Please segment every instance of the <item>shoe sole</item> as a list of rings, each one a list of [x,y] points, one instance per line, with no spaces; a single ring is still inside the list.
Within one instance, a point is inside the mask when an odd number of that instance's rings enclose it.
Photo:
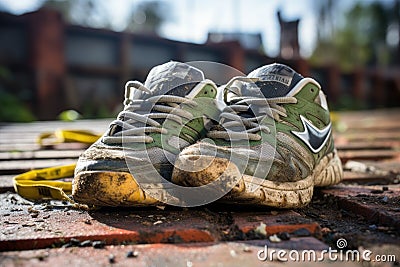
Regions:
[[[126,172],[82,171],[77,174],[74,179],[72,193],[74,200],[79,203],[97,206],[124,207],[157,205],[161,203],[159,201],[147,195],[140,187],[132,175]]]
[[[343,172],[340,159],[337,154],[336,149],[333,152],[325,156],[314,169],[313,173],[304,179],[296,182],[277,182],[263,179],[247,175],[240,175],[237,166],[227,159],[221,158],[213,158],[209,156],[194,156],[190,155],[180,156],[176,162],[176,166],[187,166],[188,162],[192,161],[196,161],[197,168],[203,171],[193,172],[183,171],[178,168],[174,169],[172,180],[173,182],[187,186],[199,186],[204,185],[210,182],[210,175],[214,175],[215,179],[219,179],[219,174],[229,172],[231,181],[237,181],[232,190],[218,201],[231,204],[242,204],[259,205],[282,208],[297,208],[306,206],[311,201],[313,193],[314,186],[326,186],[336,184],[340,182],[343,176]],[[228,179],[224,176],[224,180]]]

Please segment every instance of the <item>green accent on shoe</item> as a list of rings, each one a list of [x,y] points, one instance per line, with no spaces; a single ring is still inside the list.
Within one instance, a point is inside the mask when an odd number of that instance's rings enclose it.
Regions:
[[[115,121],[111,123],[110,128],[103,136],[80,156],[75,171],[75,176],[73,184],[73,196],[75,200],[83,204],[105,206],[155,205],[160,203],[140,189],[135,177],[146,175],[154,176],[160,174],[165,178],[169,180],[173,167],[172,163],[183,148],[206,136],[207,120],[211,118],[217,118],[220,112],[216,104],[217,87],[212,81],[204,79],[204,74],[199,70],[184,63],[174,62],[168,62],[151,70],[144,84],[136,81],[126,83],[125,93],[124,110],[120,113]],[[132,172],[131,166],[135,167]]]
[[[184,149],[180,154],[175,164],[172,181],[180,184],[198,186],[206,181],[198,181],[210,169],[216,169],[215,163],[204,160],[198,160],[198,162],[207,162],[206,166],[196,166],[196,171],[185,170],[184,165],[193,160],[203,157],[210,157],[215,155],[217,159],[230,159],[242,172],[242,177],[231,177],[239,183],[221,201],[237,204],[255,204],[286,208],[301,207],[307,205],[311,200],[314,186],[324,186],[339,183],[343,176],[341,163],[334,148],[329,112],[325,98],[318,83],[310,78],[304,78],[287,66],[279,64],[271,64],[255,70],[246,77],[239,77],[240,85],[233,88],[227,87],[225,92],[226,108],[222,111],[220,125],[211,130],[208,134],[208,138]],[[254,110],[265,108],[264,99],[269,105],[271,113],[266,113],[261,120],[255,119],[261,114],[255,114]],[[234,129],[240,122],[246,127],[242,130]],[[217,173],[214,177],[208,177],[207,182],[218,179]],[[236,136],[239,140],[227,140],[229,136]],[[248,162],[240,162],[243,157],[249,157]],[[254,82],[260,91],[254,91]],[[256,109],[249,110],[252,105]],[[228,130],[222,128],[226,126]]]

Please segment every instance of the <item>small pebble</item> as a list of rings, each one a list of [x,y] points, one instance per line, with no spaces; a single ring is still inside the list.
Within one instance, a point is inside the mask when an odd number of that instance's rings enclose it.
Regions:
[[[269,235],[269,240],[274,243],[278,243],[282,241],[275,233],[274,235],[270,236]]]
[[[83,222],[86,224],[90,225],[93,223],[88,219],[87,219]]]
[[[98,248],[99,249],[104,248],[105,244],[103,241],[94,241],[92,244],[92,245],[94,248]]]
[[[111,253],[108,257],[109,263],[112,263],[110,264],[115,263],[115,256],[112,254]]]
[[[324,235],[329,233],[333,231],[331,229],[327,227],[323,227],[321,230],[321,233]]]
[[[40,211],[33,208],[34,207],[29,207],[28,210],[29,213],[38,214],[39,212]]]
[[[243,248],[244,253],[245,252],[251,252],[251,251],[250,247],[246,246]]]
[[[290,236],[289,233],[285,232],[282,232],[278,234],[278,237],[282,240],[290,240]]]
[[[373,225],[369,225],[369,229],[372,230],[376,230],[377,228],[377,227],[374,223]]]
[[[255,228],[255,233],[260,235],[265,236],[267,235],[266,226],[267,225],[261,222],[260,225]]]
[[[81,247],[87,247],[92,245],[92,241],[90,240],[86,240],[82,242],[78,245]]]
[[[382,198],[382,202],[387,203],[388,202],[388,198],[389,197],[385,196]]]
[[[130,251],[127,252],[126,255],[127,258],[132,258],[137,257],[139,256],[139,252],[135,250],[135,251],[130,250]]]
[[[62,248],[67,248],[72,247],[72,244],[71,243],[67,243],[63,245],[62,244]]]
[[[153,223],[153,225],[157,225],[162,223],[162,221],[160,220],[157,221]]]
[[[31,227],[37,225],[35,223],[31,223],[30,222],[22,224],[23,227]]]
[[[71,245],[75,245],[75,246],[80,244],[81,243],[78,239],[74,238],[71,238],[69,243],[73,244]]]

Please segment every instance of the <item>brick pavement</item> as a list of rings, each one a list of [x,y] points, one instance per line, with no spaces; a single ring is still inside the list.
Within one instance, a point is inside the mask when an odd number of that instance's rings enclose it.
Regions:
[[[339,119],[336,124],[335,140],[344,164],[345,180],[339,185],[324,189],[316,189],[312,204],[300,210],[281,210],[262,208],[213,205],[188,209],[169,207],[158,208],[106,209],[87,211],[73,209],[67,203],[55,202],[33,203],[21,198],[13,192],[11,178],[16,175],[32,168],[46,167],[73,162],[84,148],[78,144],[63,144],[42,149],[35,144],[37,133],[63,127],[104,131],[108,124],[108,120],[74,122],[66,124],[59,122],[40,122],[29,124],[16,124],[0,125],[0,230],[0,265],[51,266],[57,264],[79,266],[107,266],[111,264],[126,266],[248,266],[268,265],[257,259],[257,252],[266,245],[271,248],[302,251],[308,249],[320,251],[329,247],[335,248],[337,239],[344,238],[348,241],[346,249],[374,249],[374,253],[378,252],[396,255],[399,263],[400,225],[400,123],[399,110],[343,113],[338,114]],[[360,266],[362,262],[333,262],[325,259],[324,264],[343,266]],[[309,266],[313,263],[296,262],[300,266]],[[267,264],[277,266],[282,264],[276,260]]]

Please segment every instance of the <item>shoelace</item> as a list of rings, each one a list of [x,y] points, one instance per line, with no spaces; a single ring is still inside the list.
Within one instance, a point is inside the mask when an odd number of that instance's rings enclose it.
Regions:
[[[225,130],[217,130],[211,131],[206,135],[211,138],[224,139],[228,140],[235,139],[241,139],[255,141],[261,140],[261,136],[257,133],[261,131],[268,133],[272,132],[267,125],[260,125],[259,122],[268,116],[277,121],[280,121],[280,116],[287,117],[286,110],[281,104],[293,103],[297,103],[297,98],[290,96],[271,98],[238,96],[232,98],[233,105],[226,106],[220,115],[220,124]],[[253,83],[260,80],[258,78],[238,77],[234,77],[224,88],[225,92],[229,90],[238,95],[240,95],[240,87],[235,86],[236,81]],[[242,116],[243,112],[248,111],[250,105],[258,106],[259,110],[264,110],[263,114],[248,118]],[[233,127],[237,127],[241,128],[241,131],[234,131],[229,129]]]
[[[137,81],[128,81],[125,86],[125,93],[124,110],[120,112],[116,120],[114,120],[110,125],[117,125],[121,127],[122,130],[112,135],[105,135],[102,140],[107,144],[112,144],[121,143],[123,138],[125,142],[132,142],[149,143],[153,142],[153,138],[146,134],[151,133],[156,133],[167,134],[168,130],[162,127],[162,125],[154,119],[167,119],[175,121],[180,124],[182,124],[182,118],[189,120],[193,119],[193,115],[189,112],[182,109],[182,105],[189,105],[193,107],[198,105],[196,102],[188,98],[184,97],[169,95],[160,95],[154,96],[144,99],[131,99],[131,88],[142,91],[148,94],[152,94],[152,91],[147,88],[141,83]],[[151,109],[152,113],[143,114],[137,113],[140,111],[146,111],[143,107],[145,102],[153,104]],[[137,126],[138,122],[143,124],[145,126]]]

